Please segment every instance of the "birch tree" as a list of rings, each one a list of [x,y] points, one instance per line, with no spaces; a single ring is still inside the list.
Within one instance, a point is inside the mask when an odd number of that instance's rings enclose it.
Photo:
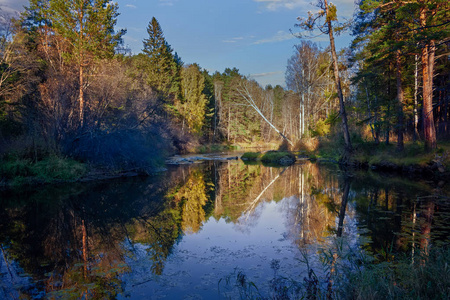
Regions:
[[[247,81],[241,81],[239,86],[237,89],[238,92],[247,105],[255,110],[267,124],[268,124],[285,140],[293,147],[295,145],[277,128],[276,128],[274,124],[265,116],[260,108],[255,101],[253,96],[251,92],[250,91],[250,85],[251,83]]]

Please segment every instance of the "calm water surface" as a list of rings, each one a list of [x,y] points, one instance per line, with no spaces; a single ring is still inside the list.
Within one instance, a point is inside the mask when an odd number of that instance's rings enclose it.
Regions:
[[[308,276],[307,263],[317,273],[326,272],[322,264],[323,254],[336,236],[345,238],[347,247],[360,247],[380,260],[391,252],[402,252],[409,255],[418,250],[449,243],[450,206],[449,191],[444,182],[411,181],[397,177],[385,177],[365,172],[346,175],[335,168],[306,162],[285,168],[277,168],[260,165],[246,165],[240,161],[209,162],[199,164],[176,166],[156,177],[43,187],[32,191],[21,190],[1,193],[0,226],[1,255],[0,260],[0,299],[38,298],[201,299],[239,299],[236,279],[245,274],[247,282],[255,283],[262,295],[269,296],[273,291],[273,279],[279,277],[301,282]]]

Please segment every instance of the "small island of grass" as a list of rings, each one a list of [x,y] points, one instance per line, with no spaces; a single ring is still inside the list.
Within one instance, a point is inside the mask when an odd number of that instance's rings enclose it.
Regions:
[[[295,155],[290,152],[284,151],[269,151],[265,152],[247,152],[242,155],[241,158],[244,161],[260,161],[266,163],[282,165],[289,165],[293,164],[296,160]]]

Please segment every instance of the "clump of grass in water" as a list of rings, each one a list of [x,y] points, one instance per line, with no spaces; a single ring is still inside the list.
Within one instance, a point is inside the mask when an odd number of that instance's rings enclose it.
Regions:
[[[261,157],[261,161],[266,162],[279,162],[281,159],[286,158],[291,159],[294,161],[295,161],[295,157],[292,153],[283,151],[268,151]]]
[[[260,152],[245,152],[241,157],[242,160],[248,160],[252,161],[261,160],[259,159],[263,156],[262,155]]]
[[[261,161],[267,163],[276,163],[276,164],[280,163],[283,159],[289,162],[295,162],[296,159],[294,154],[284,151],[268,151],[264,153],[256,152],[247,152],[242,155],[241,159],[245,161]]]

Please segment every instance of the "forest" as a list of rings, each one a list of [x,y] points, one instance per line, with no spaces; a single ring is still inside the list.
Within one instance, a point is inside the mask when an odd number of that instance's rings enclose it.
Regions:
[[[305,19],[292,20],[300,40],[286,66],[286,87],[269,85],[264,88],[234,67],[210,74],[196,63],[185,63],[165,38],[163,30],[155,16],[149,22],[141,53],[131,54],[122,43],[126,30],[116,31],[119,4],[104,0],[74,1],[50,0],[32,0],[21,15],[12,15],[0,10],[0,154],[2,162],[1,174],[5,178],[34,174],[38,165],[61,169],[69,162],[71,172],[84,172],[79,162],[112,169],[156,169],[170,154],[202,151],[215,145],[248,147],[253,146],[279,147],[294,150],[329,142],[335,152],[344,157],[360,151],[361,144],[368,143],[374,148],[395,143],[397,152],[404,151],[404,143],[418,143],[427,151],[434,151],[449,138],[450,44],[450,4],[445,0],[415,0],[409,1],[361,0],[351,22],[341,24],[336,17],[340,8],[324,0],[317,1],[318,12]],[[340,51],[335,50],[334,37],[343,30],[351,30],[353,38],[351,45]],[[330,46],[323,49],[307,37],[318,31],[329,37]]]

